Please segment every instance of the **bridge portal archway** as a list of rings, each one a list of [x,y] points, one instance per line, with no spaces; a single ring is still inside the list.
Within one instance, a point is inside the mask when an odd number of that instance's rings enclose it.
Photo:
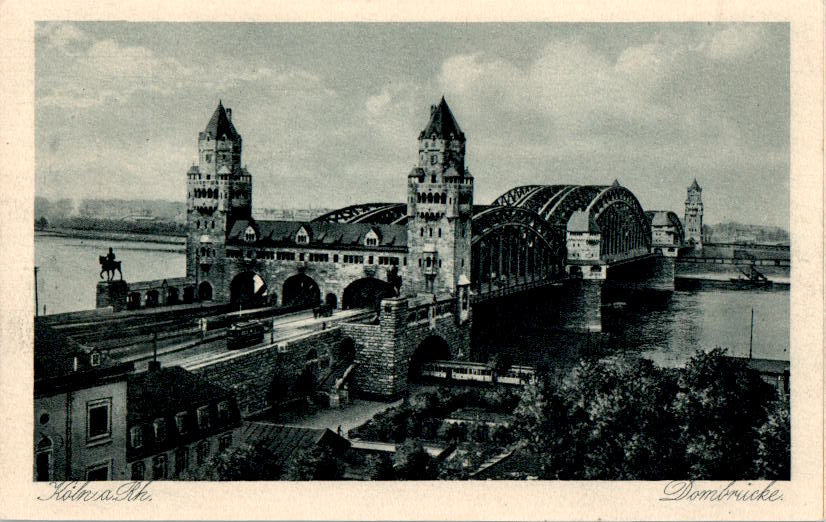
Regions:
[[[294,275],[286,280],[283,285],[282,296],[282,304],[286,306],[303,305],[318,306],[321,301],[319,285],[310,277],[303,273]]]
[[[414,351],[409,362],[408,377],[408,381],[414,381],[418,379],[422,365],[428,362],[438,360],[451,360],[450,348],[445,339],[437,335],[431,335],[424,338],[418,345]]]
[[[200,301],[208,301],[212,300],[213,296],[213,290],[211,284],[207,282],[201,282],[198,288],[198,293]]]
[[[267,286],[264,280],[255,272],[244,272],[235,276],[231,282],[230,287],[230,302],[235,305],[246,306],[263,306],[267,304],[268,294]]]
[[[343,291],[342,304],[342,309],[361,308],[376,308],[379,306],[381,299],[393,297],[396,295],[395,290],[389,282],[374,278],[366,277],[351,282]]]

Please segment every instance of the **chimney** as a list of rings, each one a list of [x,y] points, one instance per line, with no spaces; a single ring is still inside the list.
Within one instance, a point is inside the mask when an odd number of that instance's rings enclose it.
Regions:
[[[228,120],[231,122],[232,120],[232,109],[228,108],[226,108],[226,112]]]

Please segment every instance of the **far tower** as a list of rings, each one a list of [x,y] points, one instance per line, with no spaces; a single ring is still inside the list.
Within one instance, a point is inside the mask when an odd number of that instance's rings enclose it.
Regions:
[[[473,203],[473,179],[465,165],[465,137],[446,102],[443,96],[438,105],[431,106],[430,119],[418,139],[418,162],[408,176],[408,245],[410,264],[407,271],[408,288],[415,293],[450,294],[457,295],[457,286],[469,284],[471,256],[471,226]]]
[[[685,202],[685,217],[684,221],[685,227],[685,240],[687,244],[692,244],[698,248],[702,248],[703,207],[702,198],[702,190],[695,177],[693,183],[687,188],[687,198]]]

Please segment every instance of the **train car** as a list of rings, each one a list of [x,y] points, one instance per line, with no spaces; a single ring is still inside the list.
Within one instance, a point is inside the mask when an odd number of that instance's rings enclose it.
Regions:
[[[512,366],[502,375],[497,375],[497,382],[517,385],[530,383],[535,378],[535,371],[533,368],[524,366]]]
[[[238,322],[231,325],[227,328],[227,347],[229,350],[242,348],[262,343],[264,339],[265,329],[264,325],[256,321],[247,321],[243,322]]]
[[[482,363],[439,360],[427,362],[421,366],[420,376],[433,379],[451,381],[464,381],[518,385],[530,383],[534,379],[535,371],[532,367],[522,366],[512,366],[503,374],[497,374],[493,369]]]

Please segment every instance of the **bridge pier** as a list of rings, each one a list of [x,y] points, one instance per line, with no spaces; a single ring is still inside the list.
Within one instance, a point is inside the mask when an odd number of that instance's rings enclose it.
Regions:
[[[562,329],[578,332],[602,332],[603,328],[601,310],[604,281],[598,279],[574,281],[568,285],[568,296],[567,309],[562,317],[563,321]]]
[[[615,286],[630,286],[636,288],[646,288],[660,290],[674,290],[675,264],[675,258],[656,255],[649,255],[609,266],[607,279]]]

